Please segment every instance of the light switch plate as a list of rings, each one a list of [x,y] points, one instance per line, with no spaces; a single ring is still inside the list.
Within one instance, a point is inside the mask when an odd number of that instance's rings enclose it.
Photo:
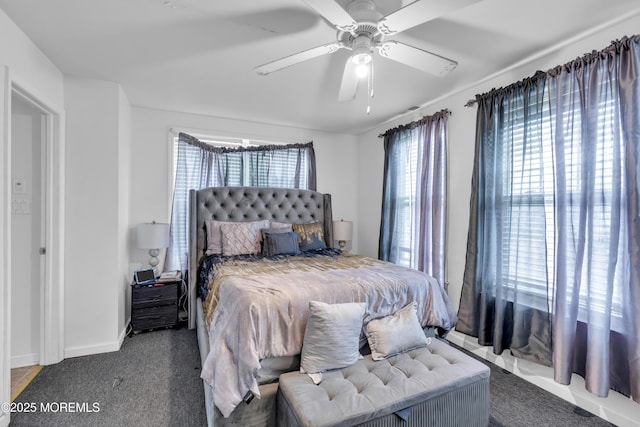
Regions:
[[[12,189],[13,193],[18,194],[22,194],[26,193],[26,180],[23,178],[14,178],[12,182]]]

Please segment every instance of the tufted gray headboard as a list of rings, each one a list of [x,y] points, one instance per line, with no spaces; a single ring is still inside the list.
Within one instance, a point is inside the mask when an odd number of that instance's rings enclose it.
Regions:
[[[265,219],[295,224],[317,221],[323,223],[325,242],[328,247],[333,247],[333,238],[331,196],[310,190],[260,187],[211,187],[199,190],[190,190],[189,259],[188,308],[189,328],[195,328],[198,267],[206,248],[205,220],[212,219],[223,221],[244,222]]]

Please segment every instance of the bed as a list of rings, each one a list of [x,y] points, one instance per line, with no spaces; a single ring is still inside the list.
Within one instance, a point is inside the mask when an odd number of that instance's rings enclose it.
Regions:
[[[190,259],[188,292],[189,328],[197,327],[202,363],[202,372],[209,425],[275,425],[277,378],[284,372],[299,370],[299,359],[310,300],[331,303],[366,302],[365,321],[392,314],[411,301],[418,301],[418,318],[428,334],[444,336],[457,322],[456,314],[443,288],[432,277],[420,272],[370,258],[344,253],[333,247],[331,196],[308,190],[256,187],[214,187],[190,192]],[[211,235],[213,221],[219,222],[227,244],[231,247],[231,232],[265,220],[267,229],[292,223],[300,236],[313,224],[315,244],[319,237],[324,247],[316,247],[297,255],[277,254],[268,256],[237,254],[209,254]],[[366,338],[361,345],[366,347]]]

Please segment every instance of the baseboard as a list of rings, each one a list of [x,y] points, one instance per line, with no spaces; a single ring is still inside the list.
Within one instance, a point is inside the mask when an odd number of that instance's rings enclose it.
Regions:
[[[110,352],[119,351],[122,342],[113,342],[111,343],[106,343],[97,345],[89,346],[80,346],[65,348],[64,353],[64,359],[68,358],[77,357]]]
[[[607,398],[600,398],[588,392],[585,387],[584,379],[576,374],[572,376],[571,385],[563,385],[554,381],[552,368],[540,365],[513,357],[507,350],[500,355],[494,354],[492,348],[479,345],[476,338],[468,336],[456,331],[451,331],[447,336],[447,340],[500,367],[571,403],[584,409],[620,427],[640,427],[640,419],[637,415],[640,411],[640,405],[629,398],[611,390]]]
[[[40,355],[37,353],[30,353],[32,354],[27,354],[15,356],[12,356],[10,362],[11,369],[19,368],[23,367],[28,366],[38,365],[40,361]]]
[[[125,324],[124,328],[121,331],[119,335],[119,345],[118,350],[122,347],[125,337],[126,339],[129,322],[128,320]]]

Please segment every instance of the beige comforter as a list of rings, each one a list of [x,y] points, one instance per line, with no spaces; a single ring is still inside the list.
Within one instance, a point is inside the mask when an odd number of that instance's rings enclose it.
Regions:
[[[226,418],[249,391],[260,398],[255,374],[260,366],[260,360],[266,358],[295,355],[301,352],[304,333],[308,317],[308,303],[313,300],[331,303],[354,302],[366,302],[367,306],[364,322],[391,314],[412,301],[416,300],[422,326],[437,326],[443,331],[449,331],[457,321],[454,309],[444,290],[435,279],[421,272],[365,257],[347,254],[339,256],[291,257],[286,260],[234,261],[218,265],[205,304],[205,312],[209,328],[210,351],[203,366],[201,377],[212,386],[214,403]]]

